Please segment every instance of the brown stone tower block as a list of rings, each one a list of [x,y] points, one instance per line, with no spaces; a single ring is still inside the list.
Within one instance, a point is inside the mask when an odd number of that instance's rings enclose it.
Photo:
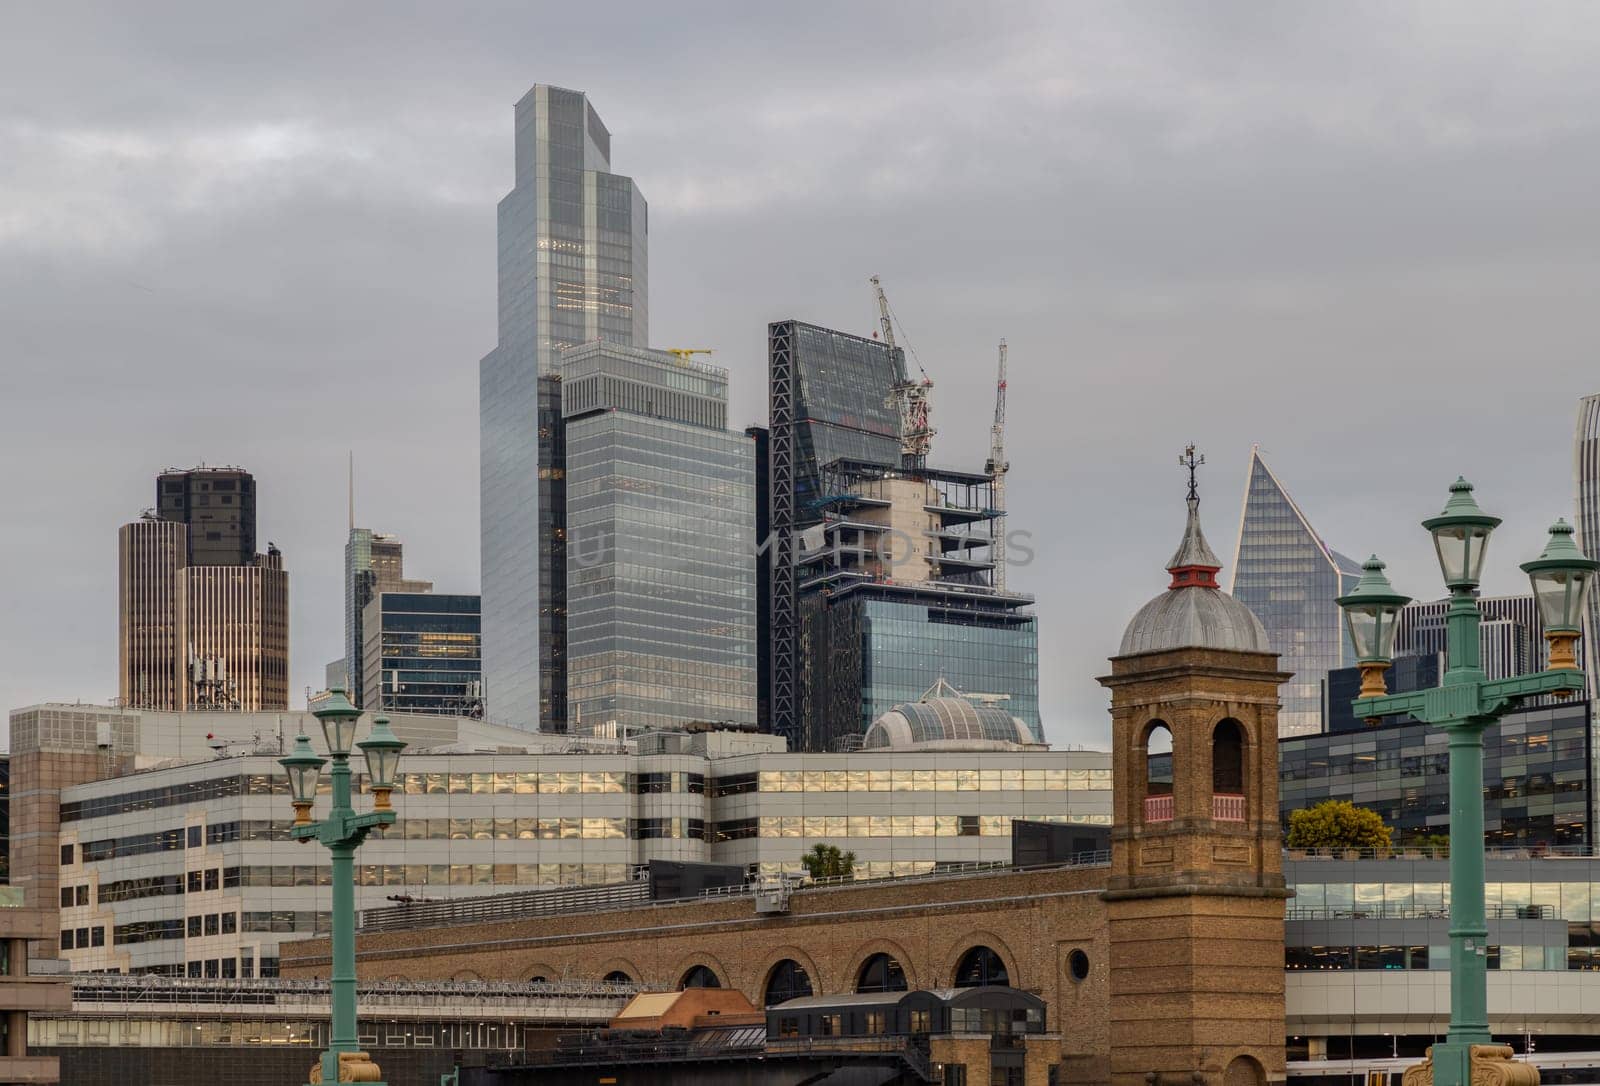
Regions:
[[[1109,923],[1111,1080],[1114,1086],[1190,1083],[1238,1086],[1285,1080],[1284,890],[1277,792],[1278,685],[1285,680],[1255,616],[1215,585],[1216,562],[1199,531],[1198,500],[1191,497],[1188,530],[1171,565],[1172,585],[1136,615],[1103,682],[1112,696],[1114,804],[1111,875],[1105,895]],[[1152,737],[1170,734],[1170,770],[1151,770]]]

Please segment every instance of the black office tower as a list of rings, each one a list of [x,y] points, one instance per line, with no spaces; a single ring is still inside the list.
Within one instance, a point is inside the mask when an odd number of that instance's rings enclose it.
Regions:
[[[796,553],[799,532],[821,522],[822,467],[842,459],[891,467],[899,464],[898,416],[886,400],[904,366],[902,352],[881,342],[791,320],[769,324],[769,392],[770,432],[768,452],[771,587],[768,613],[757,624],[766,631],[770,643],[768,729],[789,739],[791,749],[803,749],[800,677],[800,626]]]
[[[256,496],[251,473],[238,468],[200,468],[185,470],[170,470],[158,476],[156,509],[159,519],[186,524],[187,528],[187,566],[244,566],[253,564],[256,554]]]

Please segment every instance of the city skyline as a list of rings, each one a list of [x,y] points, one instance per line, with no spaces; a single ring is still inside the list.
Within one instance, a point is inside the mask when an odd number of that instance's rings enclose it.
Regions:
[[[470,78],[408,87],[340,65],[339,35],[278,76],[254,72],[248,90],[214,71],[185,92],[239,112],[226,118],[164,95],[158,70],[196,58],[166,20],[89,29],[112,78],[137,91],[88,127],[69,114],[84,68],[69,49],[49,73],[19,54],[10,69],[35,86],[0,139],[24,164],[7,184],[14,214],[0,230],[1,313],[20,348],[6,367],[7,460],[34,464],[8,500],[5,567],[19,571],[4,646],[14,664],[0,683],[9,704],[113,696],[111,529],[137,512],[126,498],[166,463],[248,463],[296,574],[291,702],[339,652],[344,450],[375,463],[427,449],[406,473],[364,489],[360,519],[403,535],[417,567],[462,590],[478,586],[474,358],[493,341],[493,204],[505,190],[505,108],[538,80],[585,89],[617,135],[617,166],[653,197],[654,345],[712,346],[731,373],[730,427],[762,419],[765,322],[791,313],[865,335],[874,323],[865,277],[880,273],[936,382],[934,464],[978,463],[986,446],[994,340],[1011,342],[1010,509],[1041,545],[1013,583],[1040,598],[1043,722],[1054,743],[1093,741],[1103,734],[1104,698],[1091,679],[1111,651],[1137,574],[1170,547],[1161,517],[1124,500],[1136,488],[1178,487],[1158,433],[1196,440],[1212,459],[1201,485],[1215,518],[1227,522],[1250,441],[1258,440],[1326,534],[1357,559],[1377,550],[1400,590],[1422,596],[1435,584],[1420,518],[1436,512],[1458,471],[1508,525],[1490,553],[1486,592],[1515,592],[1545,524],[1571,511],[1571,414],[1589,384],[1585,300],[1594,286],[1581,201],[1563,185],[1535,192],[1502,182],[1531,154],[1585,192],[1596,174],[1583,78],[1540,80],[1593,43],[1582,23],[1553,41],[1531,21],[1478,12],[1426,71],[1457,93],[1475,89],[1508,49],[1527,89],[1467,109],[1440,90],[1418,99],[1404,70],[1419,42],[1403,33],[1374,65],[1364,112],[1341,113],[1347,70],[1331,60],[1308,65],[1286,102],[1222,116],[1194,88],[1250,99],[1253,78],[1216,76],[1191,57],[1166,80],[1137,87],[1094,49],[1151,72],[1180,41],[1203,59],[1242,48],[1269,71],[1396,28],[1374,10],[1341,25],[1283,26],[1230,27],[1197,14],[1102,15],[1084,25],[1080,48],[1040,11],[974,30],[983,57],[974,99],[942,119],[920,105],[974,80],[922,73],[965,18],[948,10],[905,32],[905,54],[814,101],[788,76],[745,103],[714,102],[691,70],[682,51],[622,72],[517,48],[514,24]],[[1494,414],[1475,448],[1445,439],[1446,411]],[[1063,51],[1081,87],[1064,87],[1027,40],[1041,35]],[[844,76],[876,47],[866,32],[819,62]],[[669,27],[646,16],[622,32],[627,60]],[[1500,123],[1538,94],[1546,124],[1511,134]],[[1460,188],[1448,214],[1406,192],[1434,192],[1443,170]],[[43,420],[70,410],[85,436],[70,448]],[[1031,210],[964,219],[1000,191]],[[852,168],[854,148],[883,145],[894,162]],[[1143,103],[1158,125],[1098,127]],[[1121,184],[1126,162],[1150,166],[1142,194]],[[17,40],[61,41],[61,24],[24,27]],[[728,32],[757,41],[765,29],[751,15]],[[1211,432],[1176,434],[1199,406]],[[942,270],[952,250],[978,265],[958,275]],[[983,122],[1005,108],[1023,137]],[[292,40],[312,42],[322,28],[288,25]],[[981,134],[994,160],[961,154]],[[1315,169],[1339,154],[1340,185]],[[1261,179],[1238,180],[1241,147]],[[246,45],[220,48],[248,68]],[[69,317],[87,299],[98,320]]]

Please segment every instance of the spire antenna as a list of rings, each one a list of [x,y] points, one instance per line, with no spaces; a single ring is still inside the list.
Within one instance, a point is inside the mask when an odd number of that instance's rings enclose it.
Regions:
[[[355,526],[354,505],[353,470],[353,448],[348,453],[348,468],[347,472],[349,528],[353,533]]]
[[[1188,472],[1188,501],[1198,501],[1196,469],[1206,463],[1204,455],[1197,455],[1195,443],[1190,443],[1186,447],[1183,454],[1178,457],[1179,466],[1187,468]]]

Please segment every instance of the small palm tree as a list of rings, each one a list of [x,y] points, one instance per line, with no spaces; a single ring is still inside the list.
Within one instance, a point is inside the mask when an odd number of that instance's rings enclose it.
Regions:
[[[852,876],[856,857],[854,852],[843,852],[836,846],[818,842],[801,860],[809,875],[813,880],[836,877],[847,878]]]

